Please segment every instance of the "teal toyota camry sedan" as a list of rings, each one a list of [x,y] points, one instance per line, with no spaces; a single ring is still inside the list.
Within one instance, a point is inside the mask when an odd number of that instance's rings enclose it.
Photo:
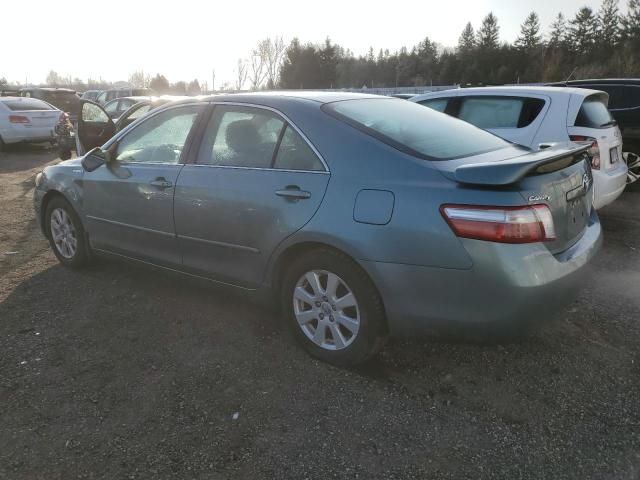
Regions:
[[[303,347],[316,357],[342,366],[364,362],[379,350],[388,335],[421,335],[444,327],[468,330],[535,325],[559,312],[574,297],[584,267],[596,253],[601,241],[601,228],[594,208],[590,160],[584,146],[569,143],[535,151],[512,144],[458,119],[401,99],[346,93],[284,92],[201,97],[170,103],[147,114],[114,135],[114,124],[99,105],[83,100],[77,135],[89,152],[85,156],[47,167],[36,177],[35,208],[43,231],[61,264],[79,268],[98,254],[124,258],[275,298]]]

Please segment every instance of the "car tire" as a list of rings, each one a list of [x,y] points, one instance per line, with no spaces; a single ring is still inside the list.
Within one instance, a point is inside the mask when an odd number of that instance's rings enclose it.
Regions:
[[[61,149],[59,152],[59,158],[64,161],[67,160],[69,160],[72,156],[71,150],[67,149]]]
[[[296,338],[308,353],[314,357],[337,366],[353,366],[367,361],[383,347],[387,332],[383,303],[377,290],[364,270],[345,254],[325,248],[311,251],[294,259],[283,275],[280,292],[280,298],[282,310]]]
[[[0,136],[0,152],[5,151],[6,149],[6,145]]]
[[[54,197],[47,205],[45,213],[45,222],[46,234],[54,254],[63,265],[74,268],[79,268],[84,266],[89,262],[90,254],[86,235],[82,224],[79,217],[68,201],[61,197]]]

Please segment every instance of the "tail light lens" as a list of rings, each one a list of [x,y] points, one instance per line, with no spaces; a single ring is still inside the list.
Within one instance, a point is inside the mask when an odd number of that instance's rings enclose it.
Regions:
[[[592,169],[600,169],[600,152],[598,144],[596,139],[592,137],[582,136],[578,135],[570,136],[570,140],[575,142],[584,143],[591,143],[591,147],[589,148],[588,153],[591,158],[591,165]]]
[[[28,124],[30,123],[30,119],[28,117],[19,115],[9,115],[9,119],[10,123],[19,124]]]
[[[457,236],[467,238],[501,243],[522,244],[554,240],[556,236],[552,214],[548,206],[543,204],[512,207],[500,207],[464,205],[444,204],[440,209],[442,215]]]

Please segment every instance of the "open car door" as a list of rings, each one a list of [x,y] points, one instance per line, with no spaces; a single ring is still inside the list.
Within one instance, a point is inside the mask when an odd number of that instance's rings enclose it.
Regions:
[[[84,99],[80,101],[81,106],[78,121],[77,135],[78,145],[77,154],[81,155],[94,148],[102,145],[116,133],[116,128],[114,123],[109,116],[101,106],[89,100]]]

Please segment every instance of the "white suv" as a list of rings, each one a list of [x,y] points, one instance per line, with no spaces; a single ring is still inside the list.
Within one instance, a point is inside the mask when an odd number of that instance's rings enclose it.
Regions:
[[[624,190],[627,177],[627,166],[622,156],[622,143],[620,131],[607,108],[608,94],[600,91],[574,88],[536,87],[513,86],[509,87],[486,87],[449,90],[414,96],[409,100],[462,119],[512,142],[535,149],[544,148],[546,144],[571,141],[591,143],[592,166],[594,182],[594,207],[600,208],[614,201]]]

